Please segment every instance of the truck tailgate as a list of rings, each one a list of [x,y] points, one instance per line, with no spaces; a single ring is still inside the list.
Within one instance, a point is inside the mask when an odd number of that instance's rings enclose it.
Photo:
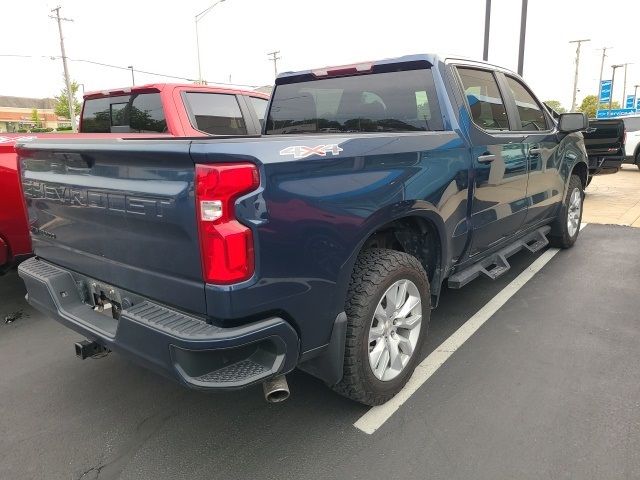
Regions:
[[[89,140],[70,142],[42,141],[19,146],[23,185],[35,253],[56,264],[131,291],[199,314],[206,311],[196,220],[194,196],[194,165],[189,154],[190,141],[152,142],[141,140]]]

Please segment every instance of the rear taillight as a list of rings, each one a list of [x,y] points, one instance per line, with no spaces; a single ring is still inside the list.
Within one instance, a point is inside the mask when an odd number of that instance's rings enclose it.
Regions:
[[[230,164],[196,165],[195,189],[196,193],[196,204],[202,263],[203,277],[206,283],[229,284],[245,280],[251,277],[254,271],[254,243],[251,229],[240,223],[235,219],[234,202],[238,197],[259,187],[259,175],[257,167],[250,163],[228,163]]]

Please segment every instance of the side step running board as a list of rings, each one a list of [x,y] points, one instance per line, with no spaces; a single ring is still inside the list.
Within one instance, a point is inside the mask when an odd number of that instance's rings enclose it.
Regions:
[[[462,287],[483,274],[493,280],[499,277],[508,271],[511,267],[507,258],[524,249],[529,250],[532,254],[547,246],[549,242],[546,236],[550,230],[550,226],[544,226],[529,234],[521,238],[490,256],[463,270],[455,273],[448,278],[448,284],[449,288],[457,289]]]

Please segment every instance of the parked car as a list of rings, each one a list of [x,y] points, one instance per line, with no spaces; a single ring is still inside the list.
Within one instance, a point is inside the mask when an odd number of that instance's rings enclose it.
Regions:
[[[585,140],[585,144],[589,158],[589,176],[587,186],[591,183],[593,177],[597,175],[617,173],[620,169],[623,161],[625,149],[625,126],[621,119],[616,118],[602,120],[600,119],[589,119],[589,127],[583,134]],[[560,114],[551,107],[545,103],[545,106],[556,122]]]
[[[518,74],[490,64],[432,55],[416,55],[367,63],[282,74],[278,77],[261,138],[98,140],[90,143],[39,139],[18,147],[36,257],[20,264],[19,273],[26,283],[29,303],[89,339],[75,345],[81,359],[112,349],[189,387],[212,391],[264,382],[266,399],[276,402],[289,396],[284,375],[299,366],[350,399],[371,405],[386,402],[403,387],[419,361],[432,307],[436,307],[443,283],[458,289],[482,274],[495,279],[509,270],[508,257],[519,250],[539,251],[549,243],[567,249],[578,239],[588,167],[582,133],[589,123],[584,114],[565,113],[555,122]]]
[[[161,136],[192,137],[215,135],[259,135],[268,101],[268,95],[257,92],[196,85],[174,84],[151,84],[136,87],[88,93],[84,97],[78,135],[40,133],[4,134],[0,135],[0,191],[5,192],[3,206],[0,210],[0,274],[31,254],[31,245],[18,176],[17,160],[14,148],[16,141],[29,141],[45,135],[48,139],[59,138],[78,139],[157,135]]]
[[[632,116],[621,117],[625,127],[626,136],[625,143],[625,156],[624,163],[629,164],[635,164],[640,170],[640,115],[634,115]]]
[[[625,157],[625,124],[621,118],[611,118],[609,119],[590,119],[588,130],[583,133],[585,144],[589,158],[589,184],[593,176],[598,175],[618,173]]]

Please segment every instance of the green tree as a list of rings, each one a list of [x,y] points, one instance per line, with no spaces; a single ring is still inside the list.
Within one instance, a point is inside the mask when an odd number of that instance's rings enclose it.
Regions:
[[[547,106],[553,110],[558,113],[565,113],[566,109],[561,105],[560,101],[556,100],[548,100],[544,102]]]
[[[33,110],[32,108],[31,119],[33,123],[34,121],[34,127],[40,127],[41,125],[41,123],[38,110],[34,108]]]
[[[595,118],[598,109],[603,110],[609,110],[609,103],[604,103],[598,104],[598,97],[595,95],[587,95],[583,100],[581,104],[578,108],[578,111],[585,113],[590,118]],[[613,101],[611,107],[613,109],[617,109],[621,107],[618,101]]]
[[[55,97],[55,106],[54,110],[57,116],[66,118],[70,118],[67,91],[66,87],[61,90],[59,95]],[[71,81],[71,89],[73,98],[74,108],[74,112],[77,116],[81,110],[81,105],[76,98],[76,96],[79,86],[75,81]]]

